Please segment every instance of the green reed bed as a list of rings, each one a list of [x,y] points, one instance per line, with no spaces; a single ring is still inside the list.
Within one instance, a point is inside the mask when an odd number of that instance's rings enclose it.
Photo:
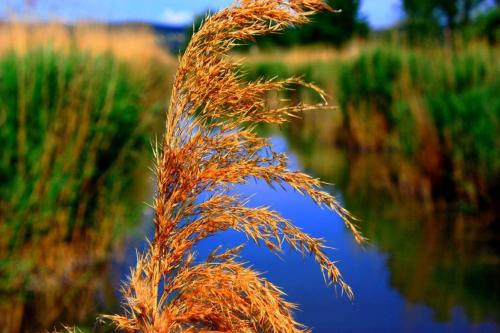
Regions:
[[[348,59],[339,57],[328,61],[309,63],[305,57],[303,64],[288,66],[275,62],[249,62],[246,68],[250,78],[272,74],[285,76],[296,73],[305,73],[308,77],[325,88],[342,109],[342,126],[331,135],[333,141],[342,143],[357,151],[394,152],[401,153],[420,167],[422,173],[433,182],[433,191],[445,196],[465,199],[469,202],[489,201],[498,182],[500,170],[500,144],[498,134],[500,130],[500,75],[499,50],[481,45],[470,45],[461,49],[452,50],[443,48],[411,49],[386,45],[371,46]],[[301,98],[308,98],[308,94],[303,92]]]
[[[341,91],[340,102],[348,117],[355,118],[361,114],[369,119],[380,118],[380,131],[384,134],[375,149],[394,149],[403,152],[418,163],[432,177],[439,177],[444,184],[452,184],[453,189],[449,195],[458,195],[474,201],[491,193],[498,179],[500,168],[499,143],[498,139],[500,114],[500,66],[497,62],[499,51],[487,48],[473,47],[461,51],[439,50],[416,51],[378,50],[363,55],[341,68],[339,86]],[[356,145],[362,147],[365,143],[358,139]],[[351,135],[356,141],[356,132]]]
[[[67,260],[73,251],[61,250],[61,243],[89,243],[81,247],[83,254],[88,247],[94,253],[107,247],[119,228],[137,214],[137,203],[141,203],[149,189],[137,188],[143,174],[136,171],[149,150],[153,120],[158,119],[160,100],[144,100],[152,85],[129,66],[108,55],[93,56],[77,51],[62,53],[47,48],[30,51],[23,55],[11,52],[0,56],[0,198],[0,276],[3,289],[19,288],[27,280],[18,273],[36,269],[35,264],[45,269],[43,261],[54,260],[49,253],[59,251],[59,259]]]

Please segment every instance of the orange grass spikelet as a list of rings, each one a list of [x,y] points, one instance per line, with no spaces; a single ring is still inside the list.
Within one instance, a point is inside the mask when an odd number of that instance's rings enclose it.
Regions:
[[[291,169],[286,154],[275,152],[269,140],[255,135],[254,130],[257,123],[280,124],[301,112],[327,106],[322,90],[297,78],[285,80],[262,80],[246,84],[238,72],[239,64],[227,54],[238,42],[251,40],[258,35],[277,32],[289,26],[307,23],[310,15],[322,10],[332,10],[321,0],[241,0],[236,4],[209,17],[195,34],[180,61],[167,114],[165,134],[155,149],[156,196],[153,202],[155,233],[147,252],[138,258],[138,262],[123,290],[126,314],[108,316],[120,330],[134,332],[303,332],[308,330],[293,319],[294,304],[287,302],[278,288],[238,260],[239,247],[222,252],[218,248],[203,262],[195,260],[194,247],[199,241],[221,231],[232,229],[244,233],[252,240],[278,253],[285,243],[296,251],[313,256],[328,282],[339,286],[351,298],[353,292],[344,281],[336,265],[325,253],[326,246],[324,240],[310,236],[268,207],[248,207],[246,199],[234,194],[234,185],[241,184],[252,178],[263,180],[272,186],[288,186],[339,214],[358,242],[364,241],[349,215],[333,196],[321,190],[321,181]],[[269,108],[265,103],[268,91],[287,89],[296,84],[304,85],[318,93],[323,100],[321,104]]]

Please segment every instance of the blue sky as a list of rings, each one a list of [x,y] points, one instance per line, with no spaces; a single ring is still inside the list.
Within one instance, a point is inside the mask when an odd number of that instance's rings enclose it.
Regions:
[[[24,12],[23,16],[28,16],[32,18],[54,19],[55,18],[67,21],[84,20],[117,21],[134,20],[166,23],[176,25],[183,25],[191,22],[193,16],[204,11],[208,8],[217,9],[228,5],[234,1],[230,0],[111,0],[3,0],[0,6],[0,12],[3,17],[7,13]],[[390,25],[401,17],[400,0],[362,0],[361,15],[367,18],[372,26],[378,28]],[[27,14],[24,3],[27,2],[36,3]]]

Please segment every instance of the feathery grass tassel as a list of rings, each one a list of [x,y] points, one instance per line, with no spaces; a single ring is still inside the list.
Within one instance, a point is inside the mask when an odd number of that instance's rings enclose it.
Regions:
[[[294,320],[292,313],[295,305],[285,301],[280,290],[257,273],[237,260],[241,247],[224,252],[214,251],[204,263],[196,262],[193,247],[201,240],[220,231],[231,229],[244,233],[253,240],[264,244],[272,251],[280,251],[284,243],[300,253],[313,255],[328,282],[339,286],[351,298],[353,292],[344,281],[336,265],[325,253],[325,241],[310,236],[267,207],[249,208],[244,201],[229,191],[233,185],[245,183],[249,178],[261,179],[270,184],[288,185],[317,203],[338,213],[359,243],[363,240],[351,217],[331,195],[321,190],[320,181],[300,172],[291,170],[286,154],[274,152],[269,140],[257,136],[253,131],[257,123],[280,124],[300,112],[325,107],[325,102],[319,105],[304,105],[273,109],[266,108],[265,94],[272,90],[288,89],[290,85],[301,84],[314,90],[323,98],[323,90],[299,79],[260,81],[246,84],[237,73],[238,65],[227,54],[238,42],[252,40],[255,36],[280,31],[288,26],[307,23],[310,15],[318,11],[331,9],[322,0],[242,0],[236,4],[207,18],[200,30],[194,34],[177,70],[166,122],[166,131],[156,154],[155,168],[157,179],[157,191],[153,206],[155,210],[155,235],[146,254],[141,256],[124,289],[126,315],[104,316],[112,320],[117,327],[125,331],[158,332],[306,332],[306,328]]]

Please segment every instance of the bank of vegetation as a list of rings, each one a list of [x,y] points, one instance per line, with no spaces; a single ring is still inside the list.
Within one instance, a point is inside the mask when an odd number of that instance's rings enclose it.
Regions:
[[[146,172],[151,154],[150,143],[162,115],[163,106],[167,99],[165,87],[169,86],[169,75],[174,69],[167,54],[158,48],[145,53],[152,56],[142,63],[132,49],[128,52],[115,46],[131,40],[142,41],[143,46],[155,40],[151,35],[110,32],[96,27],[70,31],[61,26],[31,26],[14,24],[1,26],[0,69],[0,190],[0,307],[4,310],[0,325],[9,332],[23,331],[30,328],[19,326],[23,322],[36,327],[50,327],[62,312],[82,315],[80,311],[67,311],[81,294],[65,293],[67,281],[72,281],[72,291],[86,285],[91,271],[107,257],[113,242],[126,226],[137,221],[143,202],[151,194]],[[29,311],[33,312],[29,321],[22,321]],[[26,299],[36,300],[25,309]]]
[[[268,60],[263,55],[248,58],[246,66],[248,78],[253,78],[272,74],[285,77],[289,75],[305,73],[307,79],[327,87],[327,91],[340,107],[339,112],[321,115],[331,126],[320,126],[328,140],[357,153],[376,152],[383,154],[401,154],[414,167],[411,173],[397,170],[391,175],[393,181],[412,196],[429,199],[438,198],[463,200],[475,206],[490,203],[498,186],[500,167],[499,130],[500,108],[500,66],[497,60],[500,54],[499,50],[480,43],[467,45],[456,51],[446,47],[418,48],[402,48],[389,44],[371,43],[350,52],[331,52],[315,60],[316,49],[309,49],[310,56],[304,51],[290,64],[275,60],[276,56],[271,55]],[[286,96],[297,101],[310,99],[306,90],[299,94]]]

